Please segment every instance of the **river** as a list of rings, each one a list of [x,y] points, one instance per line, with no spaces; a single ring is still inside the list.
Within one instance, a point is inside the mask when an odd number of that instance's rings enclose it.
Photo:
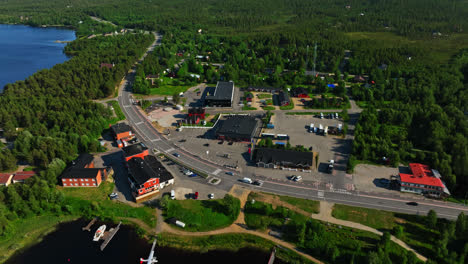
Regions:
[[[65,62],[68,58],[63,52],[66,43],[56,43],[57,40],[64,41],[71,41],[75,39],[75,34],[73,30],[58,28],[39,28],[22,25],[8,25],[0,24],[0,93],[7,83],[12,83],[19,80],[23,80],[34,73],[42,69],[50,68],[57,64]]]
[[[93,242],[92,239],[94,232],[102,223],[97,223],[91,228],[92,232],[84,231],[80,229],[88,223],[84,219],[60,224],[56,231],[44,237],[41,242],[18,253],[4,263],[9,264],[44,263],[53,264],[58,263],[101,264],[105,263],[114,264],[126,264],[139,263],[140,257],[147,258],[151,245],[146,241],[138,237],[131,227],[122,225],[120,229],[102,253],[99,248],[102,242]],[[205,253],[191,252],[172,248],[156,246],[155,253],[159,262],[157,263],[179,263],[194,264],[221,263],[225,264],[236,263],[256,263],[263,264],[268,262],[269,254],[255,249],[248,248],[244,248],[236,252],[216,250]],[[107,224],[108,229],[117,225],[115,224]],[[276,260],[275,263],[281,263]]]

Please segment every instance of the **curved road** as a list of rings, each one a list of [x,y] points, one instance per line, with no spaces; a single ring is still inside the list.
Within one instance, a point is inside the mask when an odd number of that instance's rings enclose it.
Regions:
[[[440,217],[451,219],[455,219],[461,211],[468,215],[468,208],[458,204],[444,202],[425,199],[404,199],[383,194],[366,194],[341,190],[320,190],[316,187],[301,183],[287,182],[277,181],[267,178],[262,187],[245,184],[245,187],[262,190],[268,192],[302,198],[317,200],[322,200],[349,205],[412,214],[417,214],[426,215],[430,209],[435,210]],[[238,179],[243,177],[241,175],[235,176],[229,176],[225,173],[227,170],[221,166],[193,155],[181,149],[169,141],[153,127],[150,121],[142,114],[137,106],[132,104],[132,95],[131,91],[135,74],[136,66],[145,58],[148,53],[152,52],[156,45],[160,45],[162,36],[154,32],[156,39],[142,57],[132,68],[125,77],[119,88],[118,102],[127,119],[128,123],[133,127],[139,139],[151,150],[155,149],[160,153],[171,155],[178,153],[181,157],[175,158],[187,167],[221,178],[224,182],[225,189],[227,185],[239,184]],[[414,201],[418,202],[419,206],[412,206],[405,204],[410,201]]]

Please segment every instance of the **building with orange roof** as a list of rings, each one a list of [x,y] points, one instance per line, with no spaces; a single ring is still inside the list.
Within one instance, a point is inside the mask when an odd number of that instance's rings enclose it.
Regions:
[[[444,183],[441,179],[440,173],[436,170],[432,169],[427,165],[416,163],[410,163],[409,166],[411,173],[399,173],[400,191],[405,192],[409,192],[421,194],[434,197],[449,196],[450,194]]]

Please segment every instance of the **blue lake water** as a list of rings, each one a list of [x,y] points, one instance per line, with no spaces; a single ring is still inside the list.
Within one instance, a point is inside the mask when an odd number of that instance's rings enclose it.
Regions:
[[[12,83],[19,80],[23,80],[34,73],[42,69],[50,68],[57,64],[65,62],[69,58],[62,52],[66,44],[62,43],[56,43],[57,40],[64,41],[70,41],[75,39],[75,34],[73,30],[54,28],[38,28],[21,25],[6,25],[0,24],[0,91],[2,91],[4,86],[8,83]]]

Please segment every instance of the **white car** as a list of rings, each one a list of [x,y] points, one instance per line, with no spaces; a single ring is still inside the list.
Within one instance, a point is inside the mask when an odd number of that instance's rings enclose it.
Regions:
[[[192,175],[193,173],[193,172],[189,170],[185,170],[187,171],[184,171],[184,174],[188,176]]]
[[[292,180],[296,182],[298,182],[302,180],[302,176],[296,175],[294,175],[291,177],[291,181]]]
[[[252,184],[253,180],[252,182],[252,179],[246,177],[242,179],[239,180],[244,183]]]
[[[214,199],[214,193],[210,193],[208,196],[209,199]]]

